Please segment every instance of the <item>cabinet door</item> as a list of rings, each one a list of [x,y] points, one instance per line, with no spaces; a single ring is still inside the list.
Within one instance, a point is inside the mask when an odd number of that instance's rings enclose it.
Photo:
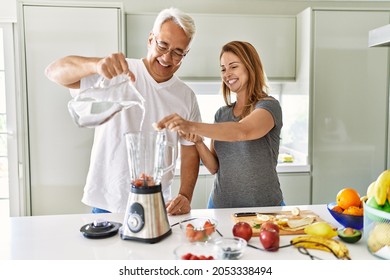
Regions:
[[[281,187],[286,205],[306,205],[310,204],[311,200],[310,181],[310,173],[279,173],[278,175]]]
[[[207,208],[209,196],[213,185],[214,180],[214,176],[212,175],[199,175],[197,181],[194,191],[191,206],[192,209],[203,209]],[[174,197],[178,194],[180,187],[180,176],[175,176],[174,180],[172,184],[172,188],[171,193],[172,193],[172,197]]]
[[[67,109],[67,104],[71,97],[68,90],[48,80],[44,74],[45,67],[54,60],[67,55],[104,56],[120,50],[121,42],[121,16],[120,9],[116,7],[75,7],[26,5],[22,7],[23,17],[22,35],[24,35],[25,75],[26,91],[23,95],[26,113],[29,156],[30,188],[32,215],[71,213],[85,212],[87,208],[80,202],[89,164],[90,153],[94,131],[90,129],[80,129],[72,121]]]
[[[374,11],[315,11],[314,16],[314,45],[312,109],[312,133],[313,145],[312,149],[313,203],[325,203],[334,201],[338,190],[345,187],[352,187],[358,190],[361,195],[365,195],[367,187],[385,168],[388,119],[388,48],[368,48],[368,35],[370,30],[389,23],[389,13]]]
[[[270,79],[295,79],[296,29],[296,20],[295,16],[265,16],[243,15],[201,14],[193,14],[192,16],[195,22],[197,31],[191,46],[190,52],[185,58],[182,65],[176,74],[183,78],[214,78],[219,80],[220,74],[219,58],[221,47],[229,41],[238,40],[247,41],[254,45],[260,55],[263,64],[267,74]],[[146,56],[148,34],[152,29],[153,23],[156,15],[146,14],[129,14],[126,16],[127,32],[127,52],[128,56],[137,58]]]

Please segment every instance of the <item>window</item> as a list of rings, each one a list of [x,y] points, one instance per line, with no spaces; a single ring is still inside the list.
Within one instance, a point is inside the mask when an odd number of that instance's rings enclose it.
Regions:
[[[0,217],[16,215],[19,215],[19,206],[18,195],[19,189],[17,171],[17,149],[16,130],[15,81],[13,41],[12,23],[0,23]],[[14,207],[11,207],[10,199],[15,199]]]
[[[283,125],[281,137],[281,141],[279,159],[279,164],[307,165],[308,149],[308,131],[309,109],[309,96],[307,91],[300,90],[298,86],[291,82],[287,83],[278,83],[270,82],[270,87],[271,91],[270,95],[278,99],[281,104],[283,113]],[[214,115],[218,108],[225,105],[221,91],[221,82],[187,82],[197,95],[199,105],[203,122],[210,123],[214,123]],[[206,144],[209,145],[210,140],[206,138]]]
[[[7,141],[7,126],[6,107],[5,84],[5,74],[4,51],[4,33],[2,28],[0,28],[0,213],[5,216],[9,216],[9,195],[8,164]]]
[[[309,111],[309,94],[290,93],[290,94],[279,91],[279,100],[282,106],[283,118],[283,126],[281,134],[281,143],[279,153],[279,162],[281,163],[285,162],[288,164],[293,163],[297,165],[308,165],[308,141],[309,133],[308,135]],[[292,162],[289,160],[292,156]]]

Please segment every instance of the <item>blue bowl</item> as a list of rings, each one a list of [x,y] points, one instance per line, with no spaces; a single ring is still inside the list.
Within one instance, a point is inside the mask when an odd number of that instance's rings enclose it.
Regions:
[[[360,230],[363,228],[363,220],[364,222],[363,216],[358,216],[340,213],[332,210],[333,207],[337,205],[337,203],[336,202],[332,202],[327,205],[328,210],[335,220],[346,228],[347,227]]]

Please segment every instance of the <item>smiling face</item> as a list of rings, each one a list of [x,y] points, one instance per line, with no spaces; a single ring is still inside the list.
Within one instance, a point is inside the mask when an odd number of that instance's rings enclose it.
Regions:
[[[144,62],[149,73],[158,82],[164,82],[170,79],[179,68],[184,58],[180,60],[174,57],[173,51],[185,53],[188,51],[190,40],[185,33],[183,29],[172,21],[169,20],[162,24],[159,34],[150,33],[148,41],[148,52],[146,60]],[[158,43],[169,49],[165,54],[158,47]]]
[[[237,55],[231,52],[224,52],[221,57],[220,61],[221,69],[221,77],[223,81],[230,90],[231,91],[237,93],[237,94],[246,92],[248,80],[249,79],[248,75],[248,71]]]

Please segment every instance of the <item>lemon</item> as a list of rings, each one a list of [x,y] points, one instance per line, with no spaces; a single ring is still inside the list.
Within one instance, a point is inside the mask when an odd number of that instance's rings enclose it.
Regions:
[[[315,236],[319,236],[330,239],[336,236],[337,236],[337,232],[331,225],[326,222],[316,222],[312,224],[305,227],[304,232],[309,235]]]

